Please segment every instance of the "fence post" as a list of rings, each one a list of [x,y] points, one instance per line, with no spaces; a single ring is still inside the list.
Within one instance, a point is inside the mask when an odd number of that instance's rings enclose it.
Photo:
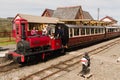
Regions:
[[[9,41],[11,41],[11,32],[7,32],[9,33]]]

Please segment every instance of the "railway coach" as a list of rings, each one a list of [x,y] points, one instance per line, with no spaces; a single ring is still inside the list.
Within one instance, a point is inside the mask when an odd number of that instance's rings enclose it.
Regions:
[[[120,28],[118,27],[114,27],[110,26],[112,27],[108,26],[110,27],[106,26],[87,26],[73,25],[67,25],[69,33],[69,40],[67,45],[69,46],[67,47],[72,47],[81,46],[85,45],[90,44],[101,41],[106,40],[120,36]]]

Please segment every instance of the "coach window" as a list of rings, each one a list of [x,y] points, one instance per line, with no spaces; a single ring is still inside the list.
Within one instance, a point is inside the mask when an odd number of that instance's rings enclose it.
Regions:
[[[86,35],[89,35],[90,33],[90,28],[86,28]]]
[[[85,35],[85,28],[82,28],[81,31],[81,35]]]
[[[117,32],[118,30],[119,29],[115,29],[114,32]]]
[[[78,36],[79,34],[79,28],[74,28],[74,36]]]
[[[116,29],[113,29],[113,32],[116,32]]]
[[[94,28],[91,28],[91,34],[94,34]]]
[[[95,28],[95,34],[97,34],[97,28]]]
[[[98,28],[97,32],[98,30],[98,35],[100,32],[100,28]]]
[[[69,28],[69,37],[73,37],[73,33],[72,28]]]
[[[79,28],[79,35],[81,35],[81,28]]]
[[[108,32],[110,32],[110,29],[108,29]]]
[[[100,29],[100,33],[103,33],[103,29],[101,27]]]
[[[109,29],[109,32],[113,32],[113,29]]]
[[[113,32],[117,32],[117,29],[114,29]]]
[[[105,33],[105,29],[102,29],[102,32]]]

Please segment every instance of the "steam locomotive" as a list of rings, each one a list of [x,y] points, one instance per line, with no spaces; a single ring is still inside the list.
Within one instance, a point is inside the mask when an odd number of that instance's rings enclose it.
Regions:
[[[78,46],[86,45],[94,43],[100,41],[109,39],[120,36],[120,28],[118,27],[113,27],[95,26],[88,26],[72,25],[68,25],[63,23],[59,23],[49,24],[50,30],[50,35],[54,34],[54,38],[52,38],[48,35],[42,35],[42,32],[40,31],[38,31],[38,35],[33,36],[30,34],[30,30],[32,26],[29,24],[28,24],[27,20],[23,19],[15,19],[13,23],[13,35],[16,39],[16,50],[8,53],[7,52],[6,56],[8,59],[12,59],[16,61],[21,64],[31,60],[32,59],[37,60],[35,59],[40,59],[45,60],[47,57],[48,56],[53,54],[57,52],[60,52],[56,54],[58,54],[65,53],[64,49],[67,48],[67,49]],[[58,26],[59,27],[62,29],[63,33],[64,34],[60,37],[57,37]]]

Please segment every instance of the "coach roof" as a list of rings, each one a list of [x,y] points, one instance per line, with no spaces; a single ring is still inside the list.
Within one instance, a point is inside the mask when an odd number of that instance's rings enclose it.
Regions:
[[[70,28],[81,28],[79,27],[86,28],[106,28],[103,26],[88,26],[76,25],[65,25],[68,26]]]

